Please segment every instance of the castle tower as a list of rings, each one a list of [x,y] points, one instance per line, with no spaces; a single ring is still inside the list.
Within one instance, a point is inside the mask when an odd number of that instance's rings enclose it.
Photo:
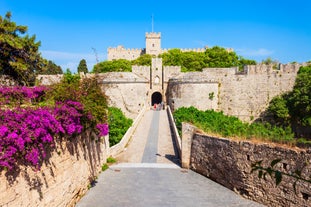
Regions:
[[[154,55],[156,56],[160,54],[161,54],[161,33],[156,33],[152,32],[150,33],[146,33],[146,54]]]

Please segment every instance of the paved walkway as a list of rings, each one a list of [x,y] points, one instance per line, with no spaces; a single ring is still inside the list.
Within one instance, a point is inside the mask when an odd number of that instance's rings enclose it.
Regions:
[[[118,164],[112,166],[100,175],[95,186],[91,188],[76,206],[79,207],[119,207],[158,207],[177,206],[182,207],[191,206],[203,206],[207,207],[224,206],[255,206],[262,206],[254,202],[245,199],[228,189],[190,170],[186,170],[179,167],[168,122],[166,111],[153,111],[151,110],[146,112],[135,132],[131,141],[126,150],[117,157]]]

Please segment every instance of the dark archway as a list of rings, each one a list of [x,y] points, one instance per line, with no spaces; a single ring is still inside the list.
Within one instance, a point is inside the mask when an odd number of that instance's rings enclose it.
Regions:
[[[151,97],[151,102],[152,106],[155,104],[160,104],[162,101],[162,94],[159,92],[154,92]]]

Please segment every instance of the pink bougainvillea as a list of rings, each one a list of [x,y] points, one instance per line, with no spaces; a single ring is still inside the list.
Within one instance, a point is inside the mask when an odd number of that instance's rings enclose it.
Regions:
[[[0,110],[0,170],[4,168],[11,170],[15,167],[18,161],[36,168],[39,169],[42,162],[46,155],[46,150],[55,147],[55,142],[54,138],[58,136],[71,136],[75,134],[79,134],[84,130],[83,125],[81,122],[82,117],[87,121],[92,121],[92,116],[89,112],[84,116],[83,106],[80,102],[70,101],[66,101],[64,102],[57,102],[54,107],[28,107],[24,108],[18,107],[10,109]],[[4,88],[0,89],[0,96],[7,97],[5,101],[10,100],[9,96],[13,94],[17,97],[21,95],[29,99],[38,98],[45,89],[41,88],[36,88],[28,89],[23,87],[14,89]],[[97,124],[97,128],[100,136],[104,136],[108,134],[108,124]],[[14,90],[19,95],[14,94]]]

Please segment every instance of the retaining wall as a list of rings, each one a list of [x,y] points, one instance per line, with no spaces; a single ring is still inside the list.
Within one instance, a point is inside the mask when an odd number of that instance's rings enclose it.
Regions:
[[[292,173],[303,168],[302,173],[303,177],[308,178],[311,174],[311,150],[284,147],[265,143],[255,143],[248,141],[236,141],[228,139],[214,137],[197,133],[194,133],[192,139],[189,135],[192,144],[191,149],[190,168],[195,171],[207,177],[240,194],[245,197],[269,206],[311,206],[311,184],[303,181],[298,181],[296,185],[296,193],[293,186],[295,179],[284,175],[282,181],[277,187],[275,181],[268,176],[266,180],[258,178],[258,172],[251,173],[251,164],[263,160],[263,166],[269,166],[271,161],[278,158],[283,160],[276,166],[278,170],[288,173]],[[304,168],[304,164],[310,164]],[[182,139],[187,139],[184,135]]]
[[[40,206],[73,206],[87,190],[91,181],[95,179],[101,170],[102,163],[106,163],[108,142],[108,137],[101,141],[97,140],[96,136],[90,132],[87,132],[82,135],[72,139],[71,141],[64,141],[57,143],[57,148],[51,154],[49,159],[43,165],[40,171],[35,172],[34,170],[28,167],[22,167],[20,171],[10,173],[2,171],[0,174],[0,207],[19,206],[27,207]]]

